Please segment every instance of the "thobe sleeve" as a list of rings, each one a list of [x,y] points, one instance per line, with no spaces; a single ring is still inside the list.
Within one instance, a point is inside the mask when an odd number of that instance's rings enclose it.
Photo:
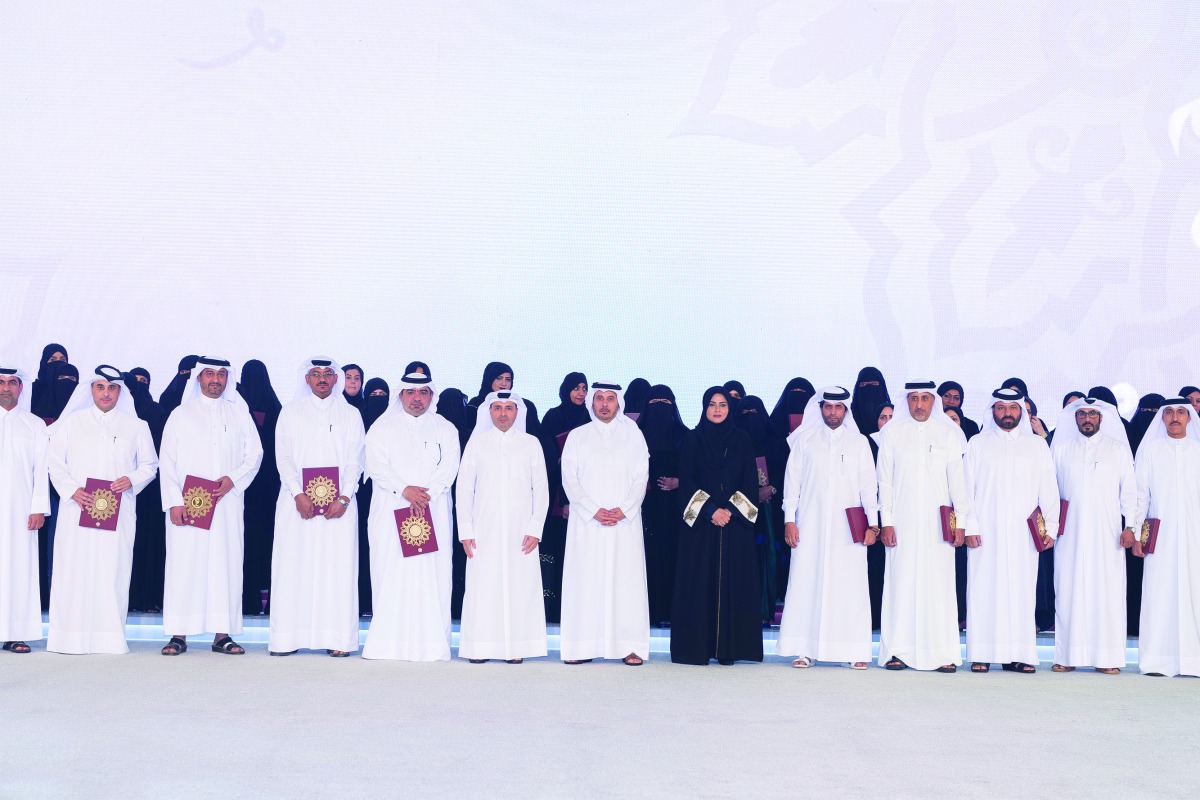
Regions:
[[[549,507],[548,486],[545,458],[540,443],[535,438],[530,448],[530,454],[532,478],[531,485],[533,504],[533,512],[524,535],[540,540]]]
[[[127,476],[132,484],[129,493],[135,496],[147,485],[151,482],[157,473],[158,465],[158,458],[155,450],[152,436],[148,424],[138,419],[137,423],[135,469]]]
[[[275,434],[276,439],[275,453],[277,470],[281,481],[281,485],[287,489],[291,498],[303,493],[301,468],[296,464],[294,456],[295,448],[293,441],[294,437],[294,425],[293,421],[294,413],[285,408],[281,413],[277,422]]]
[[[451,424],[439,426],[438,437],[438,443],[441,449],[441,460],[434,471],[427,489],[431,499],[448,492],[458,473],[460,462],[460,449],[457,432]]]
[[[878,490],[876,475],[867,441],[865,439],[861,441],[856,460],[858,465],[857,495],[869,521],[876,520],[879,511]]]
[[[37,514],[50,515],[51,511],[49,492],[48,457],[49,436],[40,421],[36,421],[35,434],[33,460],[34,468],[32,494],[29,514]]]
[[[796,523],[799,503],[799,499],[802,488],[803,456],[803,448],[794,445],[787,459],[784,476],[782,504],[784,523]],[[872,484],[874,480],[872,475]]]
[[[343,462],[339,469],[339,490],[341,495],[352,499],[357,491],[364,466],[365,438],[365,429],[361,415],[354,408],[350,407],[351,414],[347,414],[349,431],[345,443]]]
[[[885,433],[880,437],[877,465],[877,472],[880,514],[880,525],[887,527],[894,526],[894,505],[893,486],[894,464],[894,450],[890,436]]]
[[[1151,461],[1152,449],[1146,451],[1135,460],[1136,502],[1135,512],[1132,525],[1127,521],[1127,526],[1132,528],[1136,533],[1140,531],[1142,525],[1149,514],[1149,508],[1151,499],[1150,484],[1153,472],[1151,468]],[[1122,500],[1125,493],[1122,485]]]
[[[637,464],[628,492],[619,507],[627,519],[639,512],[646,493],[649,476],[649,455],[644,438],[638,430],[635,441]]]
[[[593,519],[599,508],[598,504],[589,497],[578,478],[578,467],[581,436],[568,436],[561,458],[561,476],[563,488],[572,509],[572,515],[577,514],[586,519]]]
[[[50,479],[56,491],[63,499],[70,499],[78,489],[82,488],[81,484],[75,481],[68,468],[67,459],[70,443],[70,424],[68,420],[62,420],[57,425],[50,439],[47,450],[47,465]]]
[[[1044,453],[1039,450],[1039,483],[1038,500],[1047,529],[1052,537],[1058,529],[1060,512],[1060,498],[1053,458],[1048,450]]]
[[[263,457],[263,448],[254,422],[248,411],[240,410],[238,422],[241,428],[243,444],[243,460],[235,470],[227,476],[233,482],[235,491],[242,494],[252,482],[259,471]]]
[[[178,427],[179,414],[173,414],[168,420],[163,433],[159,463],[160,477],[160,493],[164,512],[184,505],[182,493],[182,479],[177,468],[179,446]]]
[[[366,473],[372,481],[375,489],[400,494],[408,486],[391,467],[387,440],[390,426],[377,424],[365,435],[365,465]]]
[[[1138,532],[1145,516],[1139,517],[1140,501],[1139,483],[1134,471],[1134,460],[1130,452],[1122,448],[1120,458],[1119,499],[1119,503],[1126,527]]]
[[[961,460],[965,493],[973,498],[976,492],[976,486],[977,460],[981,457],[979,452],[985,445],[987,438],[973,438],[967,445],[965,454]],[[951,503],[955,510],[955,516],[959,528],[972,530],[972,535],[982,538],[980,531],[967,516],[959,504],[952,499]]]
[[[473,503],[476,486],[476,452],[477,446],[468,442],[459,467],[455,510],[458,526],[458,537],[460,541],[475,540],[475,529],[473,517]]]
[[[962,446],[966,439],[959,431],[952,441],[947,458],[946,475],[948,491],[951,503],[955,510],[956,517],[965,521],[960,527],[964,532],[975,531],[973,512],[973,503],[970,495],[967,491],[964,472],[964,456]]]

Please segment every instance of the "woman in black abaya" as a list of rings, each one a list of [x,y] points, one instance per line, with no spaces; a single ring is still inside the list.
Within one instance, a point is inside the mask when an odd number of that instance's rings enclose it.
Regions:
[[[755,526],[755,542],[759,560],[759,573],[762,592],[762,621],[765,627],[774,624],[776,605],[781,596],[780,587],[786,587],[786,576],[781,580],[779,576],[780,549],[788,549],[783,540],[782,494],[784,473],[789,449],[785,438],[778,435],[770,420],[762,400],[754,395],[748,395],[741,401],[734,423],[750,436],[756,461],[757,494],[750,498],[759,508]]]
[[[78,369],[64,360],[43,361],[39,371],[39,377],[35,382],[35,387],[40,381],[43,385],[39,394],[31,398],[31,412],[45,421],[49,425],[60,417],[66,405],[78,384]],[[59,512],[59,496],[52,483],[49,488],[51,514],[38,532],[39,562],[39,585],[41,606],[44,611],[49,609],[51,567],[52,563],[53,544]],[[65,354],[65,350],[50,350],[60,345],[47,345],[50,357],[57,353]]]
[[[52,416],[39,413],[39,408],[44,408],[53,404],[57,379],[61,372],[61,367],[68,364],[68,354],[66,348],[56,343],[50,343],[44,347],[39,365],[38,374],[30,388],[30,405],[31,413],[44,419],[50,421],[57,418],[57,413]]]
[[[704,392],[702,417],[696,428],[684,437],[680,458],[680,521],[670,647],[672,662],[703,665],[715,658],[722,664],[762,660],[761,597],[757,555],[754,542],[758,484],[753,445],[749,436],[734,425],[730,412],[730,403],[723,387],[713,387]]]
[[[802,377],[795,377],[788,382],[770,414],[771,423],[777,434],[785,439],[801,424],[808,401],[816,392],[811,382]]]
[[[342,392],[346,402],[357,410],[363,418],[365,423],[365,416],[366,398],[364,382],[365,376],[363,369],[357,364],[351,363],[342,366],[343,378],[343,387]]]
[[[373,490],[373,482],[364,475],[355,498],[359,514],[359,605],[360,615],[369,615],[373,613],[369,553],[368,520]],[[362,401],[360,411],[363,417],[365,430],[369,431],[371,427],[387,409],[390,402],[390,387],[382,378],[373,378],[366,381],[361,391]],[[350,365],[342,370],[349,370],[354,365]]]
[[[158,402],[164,414],[169,416],[172,411],[180,405],[192,371],[195,367],[199,356],[195,355],[187,355],[179,362],[177,372],[161,395]]]
[[[632,380],[624,392],[623,399],[624,414],[636,422],[644,411],[651,387],[649,381],[640,377]]]
[[[881,540],[877,541],[867,549],[868,582],[872,616],[872,625],[874,631],[880,629],[884,578],[886,563],[886,550]],[[889,401],[879,405],[874,413],[874,426],[868,437],[873,460],[877,462],[879,449],[879,433],[891,418],[894,407]],[[880,520],[876,519],[872,524],[880,524]]]
[[[163,513],[159,478],[157,474],[136,496],[137,520],[130,581],[129,610],[159,613],[162,607],[164,587],[165,553],[165,518]],[[151,376],[147,369],[138,367],[126,374],[124,381],[138,417],[146,422],[150,430],[156,450],[160,449],[167,416],[151,395]]]
[[[591,421],[586,405],[587,379],[583,372],[571,372],[564,377],[558,392],[560,404],[547,411],[542,423],[542,441],[548,475],[548,489],[550,496],[550,509],[543,527],[543,536],[539,545],[543,589],[547,622],[558,623],[561,615],[562,573],[569,505],[561,480],[561,456],[567,433]]]
[[[648,489],[642,505],[642,514],[650,619],[652,626],[670,627],[680,514],[678,497],[679,477],[679,455],[683,439],[688,432],[680,416],[673,391],[665,385],[654,385],[648,394],[645,409],[638,419],[638,425],[646,441],[649,454]]]
[[[244,493],[244,512],[243,612],[247,614],[256,615],[265,613],[268,606],[274,529],[275,508],[280,488],[280,484],[275,455],[275,427],[282,407],[271,384],[267,368],[262,361],[255,359],[246,362],[239,375],[240,381],[236,388],[246,403],[256,426],[263,449],[263,457],[259,471]]]

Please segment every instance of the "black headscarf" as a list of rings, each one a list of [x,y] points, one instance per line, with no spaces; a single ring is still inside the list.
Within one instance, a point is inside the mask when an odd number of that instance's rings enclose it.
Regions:
[[[960,397],[960,407],[965,401],[965,391],[960,383],[951,380],[943,382],[937,387],[936,391],[939,397],[952,390],[958,390]]]
[[[281,410],[281,404],[272,386],[266,365],[261,360],[251,359],[244,364],[239,375],[240,380],[236,388],[247,404],[251,413],[260,413],[269,416],[276,414]]]
[[[404,369],[404,376],[418,372],[419,372],[432,379],[432,374],[430,368],[425,362],[419,361],[411,361]]]
[[[387,409],[390,403],[390,388],[386,381],[381,378],[375,377],[365,382],[363,390],[363,415],[365,428],[369,430],[371,426]],[[372,392],[381,388],[385,393],[381,396],[373,396]]]
[[[1075,398],[1083,399],[1085,396],[1082,392],[1073,390],[1064,395],[1062,406],[1064,408]]]
[[[1188,385],[1181,388],[1178,396],[1181,397],[1187,398],[1190,394],[1200,392],[1200,388],[1194,386]]]
[[[771,424],[765,405],[761,399],[753,394],[743,397],[734,421],[736,426],[745,431],[750,437],[754,445],[756,454],[761,455],[778,440],[778,435]]]
[[[1143,395],[1139,401],[1137,410],[1131,418],[1129,436],[1131,448],[1135,455],[1140,444],[1155,418],[1165,399],[1162,395],[1155,393]]]
[[[667,385],[653,385],[647,396],[646,408],[639,417],[637,423],[646,441],[648,450],[652,456],[670,450],[677,450],[687,429],[682,420],[673,392]]]
[[[585,403],[577,405],[571,401],[570,393],[581,384],[587,387],[587,378],[583,372],[571,372],[566,375],[560,385],[558,392],[560,404],[547,411],[542,422],[544,434],[550,437],[556,437],[561,434],[586,424],[591,420]]]
[[[1016,377],[1010,377],[1002,382],[1001,386],[1005,388],[1011,387],[1015,387],[1024,397],[1028,397],[1028,389],[1024,380]]]
[[[884,409],[890,408],[894,411],[895,406],[890,401],[879,405],[876,409],[872,418],[872,429],[869,433],[879,432],[880,428],[878,422],[878,420]]]
[[[42,383],[40,390],[31,395],[31,412],[36,416],[51,420],[58,419],[78,384],[78,369],[64,360],[42,365],[39,371],[39,377],[34,384],[35,389]]]
[[[515,387],[515,374],[510,366],[502,362],[489,362],[485,367],[478,394],[469,401],[469,405],[477,408],[492,390],[493,383],[501,374],[508,373],[513,376],[513,382]]]
[[[877,431],[878,410],[885,404],[891,403],[885,380],[880,370],[874,367],[865,367],[859,372],[852,395],[851,408],[853,418],[860,432],[864,435]]]
[[[353,369],[358,371],[362,381],[357,395],[348,394],[343,387],[343,395],[347,402],[364,416],[364,424],[365,422],[365,408],[366,406],[364,393],[366,378],[364,370],[358,365],[354,363],[342,365],[342,369],[343,377],[347,370]]]
[[[801,377],[795,377],[788,382],[770,414],[770,419],[776,432],[785,439],[791,433],[789,416],[793,414],[804,414],[808,402],[815,393],[815,389],[808,379]]]
[[[160,397],[159,402],[164,412],[168,414],[181,404],[183,395],[199,357],[198,355],[187,355],[179,362],[178,371]]]
[[[746,387],[742,385],[742,381],[738,380],[726,380],[724,385],[725,389],[725,398],[730,404],[730,414],[742,407],[742,403],[746,396]],[[734,397],[732,392],[737,392],[738,396]]]
[[[635,413],[640,414],[645,411],[645,406],[651,386],[648,380],[639,377],[632,380],[624,391],[623,404],[625,414]]]
[[[965,437],[969,440],[980,432],[980,427],[975,421],[967,416],[964,409],[966,399],[965,390],[961,384],[952,380],[943,382],[935,390],[940,397],[950,390],[956,390],[960,397],[960,403],[955,409],[961,424],[961,429]]]
[[[161,405],[153,399],[150,390],[150,373],[145,368],[137,367],[123,374],[123,381],[133,402],[136,415],[148,424],[156,448],[160,447],[167,414],[163,412]],[[146,377],[146,383],[137,379],[138,374]]]
[[[715,395],[721,395],[729,402],[727,391],[723,386],[713,386],[706,390],[703,395],[700,419],[695,429],[699,439],[701,456],[707,466],[718,469],[724,464],[730,441],[738,430],[734,422],[734,410],[731,403],[729,413],[721,423],[715,423],[708,419],[706,411],[709,404]]]
[[[53,396],[57,377],[62,371],[57,365],[66,363],[67,352],[65,347],[56,343],[50,343],[44,347],[39,365],[38,374],[30,388],[30,400],[32,413],[38,416],[50,417],[50,414],[39,414],[38,409],[53,408]],[[63,361],[48,361],[55,352],[60,352],[65,357]]]

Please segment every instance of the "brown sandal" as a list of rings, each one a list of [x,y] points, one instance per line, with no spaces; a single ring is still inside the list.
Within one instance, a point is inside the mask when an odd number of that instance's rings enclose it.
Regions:
[[[1053,672],[1060,673],[1065,673],[1074,671],[1076,668],[1072,666],[1066,666],[1059,664],[1053,664],[1051,668]]]
[[[622,659],[624,664],[630,666],[640,666],[645,662],[640,657],[633,653],[631,653]]]

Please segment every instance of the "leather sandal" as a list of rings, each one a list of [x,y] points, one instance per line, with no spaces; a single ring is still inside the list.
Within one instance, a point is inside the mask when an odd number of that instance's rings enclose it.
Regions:
[[[173,636],[165,646],[161,650],[161,654],[165,656],[176,656],[186,652],[188,648],[186,641],[183,637]]]

